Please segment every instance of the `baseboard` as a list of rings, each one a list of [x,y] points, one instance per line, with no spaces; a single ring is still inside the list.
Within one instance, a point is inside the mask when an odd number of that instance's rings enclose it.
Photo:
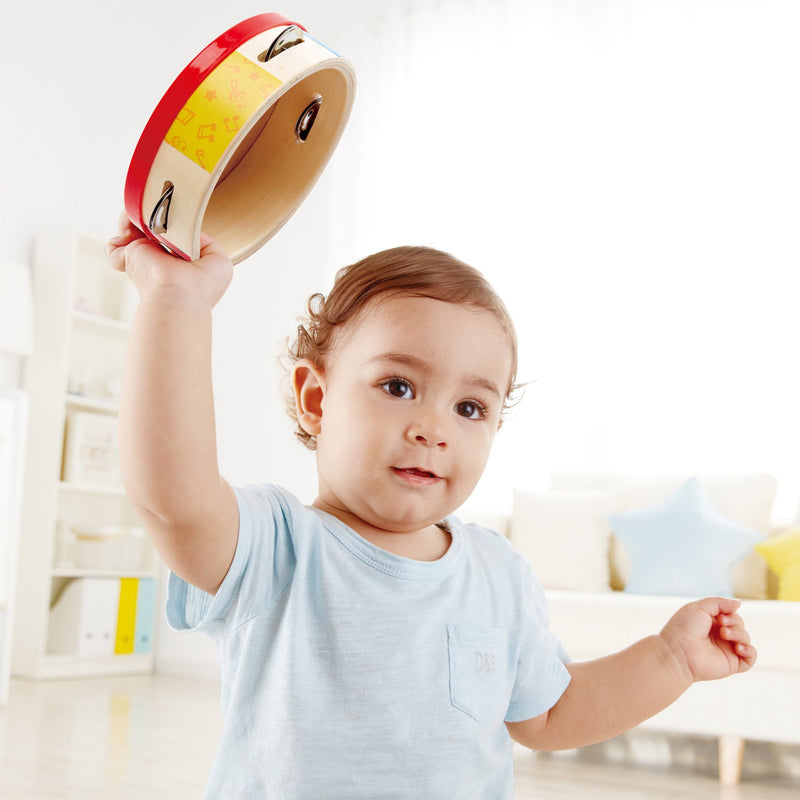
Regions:
[[[210,679],[220,681],[220,672],[217,664],[203,661],[183,659],[161,658],[156,657],[155,672],[162,675],[181,676]]]

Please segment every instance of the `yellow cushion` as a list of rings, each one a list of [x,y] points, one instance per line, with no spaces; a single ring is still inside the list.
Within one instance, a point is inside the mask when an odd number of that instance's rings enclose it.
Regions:
[[[800,529],[784,532],[755,544],[755,549],[765,560],[770,568],[779,578],[778,599],[800,601]]]

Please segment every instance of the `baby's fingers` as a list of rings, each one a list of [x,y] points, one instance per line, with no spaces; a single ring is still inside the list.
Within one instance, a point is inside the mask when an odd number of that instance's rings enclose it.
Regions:
[[[743,627],[733,626],[724,626],[719,629],[719,636],[729,642],[748,644],[750,643],[750,637],[747,631]]]
[[[733,653],[738,657],[740,666],[738,671],[744,671],[753,666],[757,657],[757,651],[750,643],[750,636],[744,625],[743,619],[736,614],[721,615],[720,620],[719,637],[729,644]]]
[[[119,271],[125,271],[126,266],[125,259],[125,248],[132,242],[138,239],[144,238],[144,234],[130,222],[125,212],[122,212],[119,219],[118,226],[118,233],[114,236],[110,238],[106,246],[106,254],[111,267]]]
[[[724,631],[739,631],[747,635],[747,633],[743,619],[737,614],[730,614],[726,615],[720,615],[717,620],[721,632]]]
[[[734,646],[734,651],[739,660],[739,672],[745,671],[751,668],[755,663],[757,659],[757,652],[756,648],[749,644],[739,643]]]

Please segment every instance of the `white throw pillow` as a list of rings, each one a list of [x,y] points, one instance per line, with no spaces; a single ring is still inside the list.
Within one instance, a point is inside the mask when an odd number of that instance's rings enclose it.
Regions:
[[[513,494],[513,506],[510,538],[513,545],[529,562],[536,576],[544,588],[591,592],[610,592],[609,580],[611,529],[608,519],[610,514],[623,510],[622,496],[615,492],[564,492],[548,491],[544,492],[516,489]]]

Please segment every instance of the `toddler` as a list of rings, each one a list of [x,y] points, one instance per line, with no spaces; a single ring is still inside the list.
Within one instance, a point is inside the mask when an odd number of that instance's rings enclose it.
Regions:
[[[291,347],[291,410],[300,440],[317,453],[318,495],[309,507],[275,484],[232,487],[220,476],[217,463],[211,369],[211,312],[232,278],[232,264],[214,241],[204,237],[200,259],[185,263],[144,238],[126,220],[107,248],[112,266],[128,272],[140,294],[129,345],[120,410],[120,454],[125,486],[170,572],[167,613],[173,628],[205,631],[216,640],[220,655],[224,728],[205,797],[217,799],[340,800],[407,798],[431,800],[510,800],[513,796],[512,740],[542,750],[573,748],[616,736],[667,706],[694,682],[747,671],[757,658],[733,599],[709,598],[685,605],[660,632],[602,660],[566,664],[557,639],[549,630],[544,595],[528,565],[500,535],[452,516],[478,482],[515,385],[518,343],[506,308],[480,273],[446,254],[427,248],[396,248],[369,257],[341,271],[329,295],[311,297],[308,318]]]

